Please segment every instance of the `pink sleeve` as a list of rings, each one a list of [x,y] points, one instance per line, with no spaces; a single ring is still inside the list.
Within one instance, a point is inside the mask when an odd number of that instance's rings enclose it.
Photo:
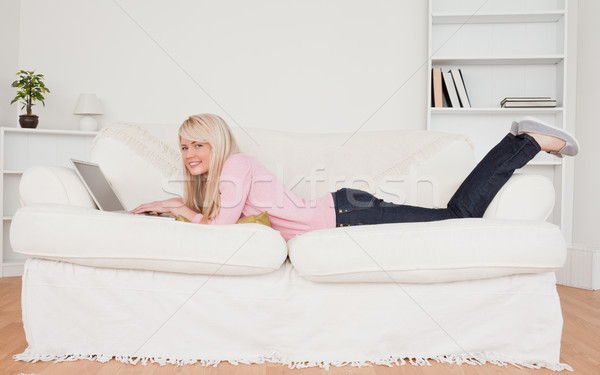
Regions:
[[[208,220],[208,224],[235,224],[241,216],[250,190],[251,182],[251,167],[249,162],[242,158],[233,156],[228,159],[224,165],[220,179],[220,189],[221,207],[219,213],[214,219]],[[203,214],[198,214],[193,218],[192,223],[198,223],[203,219]]]

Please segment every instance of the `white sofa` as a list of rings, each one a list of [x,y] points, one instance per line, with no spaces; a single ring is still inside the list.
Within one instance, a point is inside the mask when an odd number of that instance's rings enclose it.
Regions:
[[[117,359],[126,362],[192,363],[217,364],[221,361],[250,363],[277,362],[294,367],[379,364],[422,363],[428,359],[456,363],[513,363],[530,367],[569,368],[559,362],[562,318],[553,271],[563,265],[567,251],[560,228],[546,221],[554,202],[553,184],[543,176],[516,174],[491,203],[484,218],[334,228],[305,233],[286,242],[275,229],[255,223],[209,226],[99,211],[72,170],[67,168],[37,165],[24,173],[20,188],[22,206],[12,221],[10,238],[14,250],[29,256],[23,278],[23,321],[29,347],[17,360]],[[329,134],[309,134],[233,128],[242,151],[255,156],[295,193],[305,199],[315,199],[343,187],[361,188],[391,202],[443,207],[475,163],[471,145],[465,137],[426,131],[387,131]],[[98,162],[128,209],[148,201],[181,195],[181,174],[176,126],[121,123],[102,129],[92,147],[91,161]]]

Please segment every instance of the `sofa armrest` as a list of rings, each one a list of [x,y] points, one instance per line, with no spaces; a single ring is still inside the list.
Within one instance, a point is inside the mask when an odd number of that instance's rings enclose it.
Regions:
[[[23,174],[20,182],[19,189],[20,198],[22,206],[26,206],[41,203],[52,203],[75,206],[90,208],[97,208],[92,198],[74,170],[70,168],[55,166],[35,166],[27,169]]]
[[[528,220],[546,220],[552,211],[555,203],[555,191],[552,182],[544,176],[531,174],[514,174],[496,195],[484,214],[484,218]]]

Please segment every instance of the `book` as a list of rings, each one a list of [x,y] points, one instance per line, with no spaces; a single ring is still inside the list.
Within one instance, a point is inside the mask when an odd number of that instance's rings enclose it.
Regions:
[[[436,108],[444,106],[443,101],[442,74],[441,68],[432,68],[432,107],[436,107]]]
[[[531,108],[548,107],[553,108],[551,107],[556,107],[556,101],[526,101],[512,102],[508,101],[510,102],[506,102],[501,105],[502,108]]]
[[[447,101],[448,107],[460,108],[460,103],[451,73],[449,72],[442,72],[443,80],[443,91]]]
[[[500,104],[502,105],[507,102],[544,102],[553,101],[555,102],[556,100],[549,97],[508,97],[504,99],[503,99]]]
[[[451,69],[450,71],[452,75],[457,92],[461,107],[467,108],[471,108],[470,100],[469,99],[464,82],[463,76],[462,75],[462,71],[459,69]]]
[[[518,108],[551,107],[556,107],[556,100],[546,96],[539,96],[537,97],[533,96],[528,97],[507,97],[502,100],[500,104],[504,108]]]
[[[502,100],[505,101],[523,101],[542,100],[551,100],[551,97],[546,96],[542,97],[535,97],[531,96],[533,97],[507,97]]]

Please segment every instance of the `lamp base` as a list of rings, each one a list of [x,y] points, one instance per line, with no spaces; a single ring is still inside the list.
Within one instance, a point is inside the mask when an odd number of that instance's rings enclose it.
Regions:
[[[96,119],[94,117],[90,116],[83,116],[80,121],[80,130],[85,131],[96,131],[98,127],[98,123]]]

